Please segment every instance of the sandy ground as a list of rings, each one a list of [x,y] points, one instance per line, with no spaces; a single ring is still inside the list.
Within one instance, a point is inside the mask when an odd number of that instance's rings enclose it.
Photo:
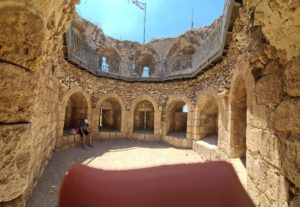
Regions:
[[[32,194],[28,200],[27,207],[56,207],[60,183],[67,170],[73,165],[77,163],[84,163],[90,166],[103,169],[126,169],[141,168],[168,164],[187,163],[193,163],[202,161],[199,155],[192,150],[176,149],[160,142],[151,143],[126,140],[119,140],[115,141],[95,142],[93,144],[94,148],[87,147],[87,152],[78,146],[69,149],[65,149],[56,151],[50,160],[44,172]]]

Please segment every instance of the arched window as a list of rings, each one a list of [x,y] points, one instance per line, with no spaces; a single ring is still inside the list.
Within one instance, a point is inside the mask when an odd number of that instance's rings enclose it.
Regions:
[[[101,66],[101,70],[105,72],[109,72],[109,65],[107,63],[107,59],[104,55],[101,60],[102,61]]]
[[[180,43],[176,43],[170,50],[167,56],[167,60],[166,67],[165,66],[164,70],[170,73],[180,71],[191,68],[192,66],[192,59],[193,55],[196,51],[195,46],[196,48],[196,44],[194,47],[191,43],[188,45]],[[184,47],[182,46],[183,44],[184,46]]]
[[[149,77],[150,75],[149,67],[144,67],[143,70],[142,77]]]
[[[118,53],[113,49],[105,49],[100,53],[98,65],[98,69],[105,72],[118,73],[119,71],[119,66],[121,58],[120,57]]]
[[[153,56],[150,54],[146,53],[141,55],[137,58],[135,65],[135,70],[137,75],[141,77],[150,77],[154,75],[155,71],[155,60]]]
[[[188,105],[186,103],[183,107],[183,112],[188,113],[189,111]]]

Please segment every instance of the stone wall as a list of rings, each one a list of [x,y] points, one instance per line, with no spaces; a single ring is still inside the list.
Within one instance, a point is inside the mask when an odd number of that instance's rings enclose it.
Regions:
[[[74,15],[74,0],[37,1],[35,0],[12,0],[12,1],[0,1],[0,61],[0,132],[1,161],[0,176],[0,206],[25,206],[24,200],[26,196],[35,184],[55,146],[56,133],[55,132],[59,86],[55,73],[57,66],[57,55],[62,47],[62,36]]]
[[[72,26],[76,34],[86,41],[88,45],[99,53],[99,56],[106,54],[106,51],[112,51],[116,52],[119,58],[124,61],[138,61],[139,57],[145,54],[151,55],[154,59],[154,61],[157,61],[176,56],[180,56],[189,54],[193,54],[196,50],[213,30],[221,23],[221,18],[218,19],[209,26],[202,28],[197,28],[190,30],[179,36],[173,38],[155,39],[144,45],[137,42],[121,41],[105,35],[101,28],[80,17],[81,16],[77,16],[72,22]]]
[[[156,108],[154,117],[155,121],[155,134],[163,135],[166,131],[167,123],[169,118],[168,115],[176,113],[171,110],[167,112],[173,103],[187,103],[189,109],[187,125],[187,138],[192,139],[193,134],[192,127],[194,123],[194,109],[197,98],[202,90],[209,87],[216,95],[230,87],[230,77],[232,72],[231,68],[234,61],[234,56],[228,59],[228,60],[217,65],[202,75],[195,79],[180,81],[172,81],[164,83],[130,83],[104,78],[99,78],[79,69],[65,61],[64,59],[60,58],[60,66],[58,72],[58,76],[61,84],[60,97],[65,97],[69,90],[75,87],[79,87],[87,94],[88,98],[91,102],[93,114],[97,116],[99,115],[100,109],[98,102],[102,102],[105,101],[102,97],[110,98],[117,97],[122,108],[122,117],[125,117],[122,122],[122,132],[127,133],[132,133],[133,129],[132,122],[135,109],[134,104],[143,101],[149,100],[154,106]],[[97,117],[90,117],[98,123],[99,118]],[[93,128],[98,131],[96,124]],[[224,74],[222,76],[216,74]],[[109,94],[117,94],[111,96]]]
[[[143,77],[150,77],[156,79],[161,79],[176,75],[192,73],[192,65],[199,56],[193,57],[198,48],[207,42],[208,34],[220,38],[222,35],[220,30],[223,18],[216,19],[211,25],[207,27],[190,30],[178,37],[152,40],[151,42],[145,44],[141,44],[137,42],[121,41],[104,35],[103,31],[95,25],[78,16],[73,22],[71,27],[66,35],[66,48],[65,52],[69,59],[74,63],[101,76],[106,76],[118,78],[123,80],[140,79]],[[214,45],[214,47],[221,46],[219,41],[215,39],[209,41],[210,46]]]
[[[299,192],[297,158],[299,151],[299,136],[298,127],[299,117],[298,91],[299,56],[289,59],[287,56],[282,56],[282,51],[273,44],[269,44],[268,36],[264,34],[263,27],[257,25],[255,7],[244,6],[241,11],[233,32],[233,39],[227,55],[224,60],[194,79],[159,83],[128,83],[111,79],[97,78],[61,60],[60,64],[62,65],[59,76],[60,81],[63,86],[63,93],[73,87],[79,85],[83,90],[88,92],[92,103],[92,110],[98,111],[97,103],[103,96],[108,98],[110,94],[117,94],[124,104],[122,114],[128,118],[122,122],[123,133],[107,134],[96,133],[95,139],[130,138],[135,138],[141,140],[154,140],[159,139],[178,147],[191,147],[194,140],[202,139],[212,134],[217,136],[217,147],[209,143],[210,140],[202,142],[199,152],[208,160],[224,159],[228,160],[240,158],[246,160],[247,178],[247,189],[257,206],[297,206],[299,201]],[[155,119],[159,116],[154,132],[156,139],[151,139],[146,135],[134,135],[132,127],[133,114],[135,99],[143,100],[144,94],[156,104]],[[189,105],[186,137],[181,140],[176,137],[168,136],[169,123],[168,108],[173,101],[183,101]]]
[[[298,35],[299,11],[300,4],[295,1],[268,0],[260,1],[249,0],[244,2],[234,27],[232,38],[226,57],[194,79],[171,81],[159,83],[143,82],[130,83],[106,78],[99,78],[67,62],[63,57],[61,50],[63,33],[74,16],[74,1],[65,1],[59,0],[48,2],[25,0],[21,1],[5,1],[0,3],[0,26],[4,32],[0,32],[0,136],[1,157],[0,168],[0,206],[24,206],[25,198],[34,186],[55,147],[65,146],[81,141],[79,136],[63,136],[67,105],[74,93],[80,96],[84,101],[85,116],[90,120],[95,139],[105,139],[126,138],[142,140],[161,140],[179,147],[194,148],[207,160],[225,159],[229,160],[246,157],[247,189],[257,206],[298,207],[300,200],[300,130],[300,64]],[[167,135],[169,119],[168,112],[171,105],[176,102],[185,102],[188,106],[186,138],[178,138]],[[119,132],[106,132],[99,130],[99,115],[102,104],[108,99],[117,101],[121,109],[121,128]],[[134,133],[134,119],[136,108],[144,101],[152,104],[154,112],[152,120],[154,130],[152,134]],[[205,138],[204,132],[211,128],[217,121],[210,121],[210,117],[217,118],[218,129],[216,147],[202,140],[201,144],[197,145],[198,139]],[[184,47],[186,41],[181,41],[177,48]],[[121,44],[135,44],[128,41]]]

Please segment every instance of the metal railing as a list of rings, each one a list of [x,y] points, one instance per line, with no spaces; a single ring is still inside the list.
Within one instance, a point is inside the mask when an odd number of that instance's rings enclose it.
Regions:
[[[237,9],[240,5],[236,0],[225,0],[224,11],[220,24],[216,27],[193,55],[189,55],[176,57],[160,60],[156,62],[130,62],[122,60],[113,59],[108,57],[107,65],[102,65],[102,59],[97,52],[90,47],[85,41],[75,34],[72,28],[69,29],[66,35],[67,49],[67,59],[71,62],[92,73],[95,75],[121,79],[125,81],[163,81],[172,79],[187,78],[192,78],[209,66],[217,59],[223,56],[226,40],[228,33],[228,28],[231,22],[231,16],[233,9]]]

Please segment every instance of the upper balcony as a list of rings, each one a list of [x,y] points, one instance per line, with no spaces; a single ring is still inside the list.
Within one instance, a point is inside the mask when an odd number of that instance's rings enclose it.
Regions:
[[[225,0],[224,10],[221,22],[213,30],[199,47],[197,50],[183,55],[170,57],[156,60],[154,57],[146,53],[137,57],[132,61],[124,60],[119,56],[117,51],[110,49],[104,50],[101,54],[87,44],[85,40],[78,36],[71,26],[66,35],[66,44],[67,48],[66,59],[72,63],[77,65],[95,75],[101,77],[108,77],[131,82],[136,81],[157,81],[157,82],[176,79],[192,78],[195,77],[206,69],[211,67],[225,56],[232,37],[232,31],[234,23],[238,13],[238,9],[241,4],[241,0]]]

